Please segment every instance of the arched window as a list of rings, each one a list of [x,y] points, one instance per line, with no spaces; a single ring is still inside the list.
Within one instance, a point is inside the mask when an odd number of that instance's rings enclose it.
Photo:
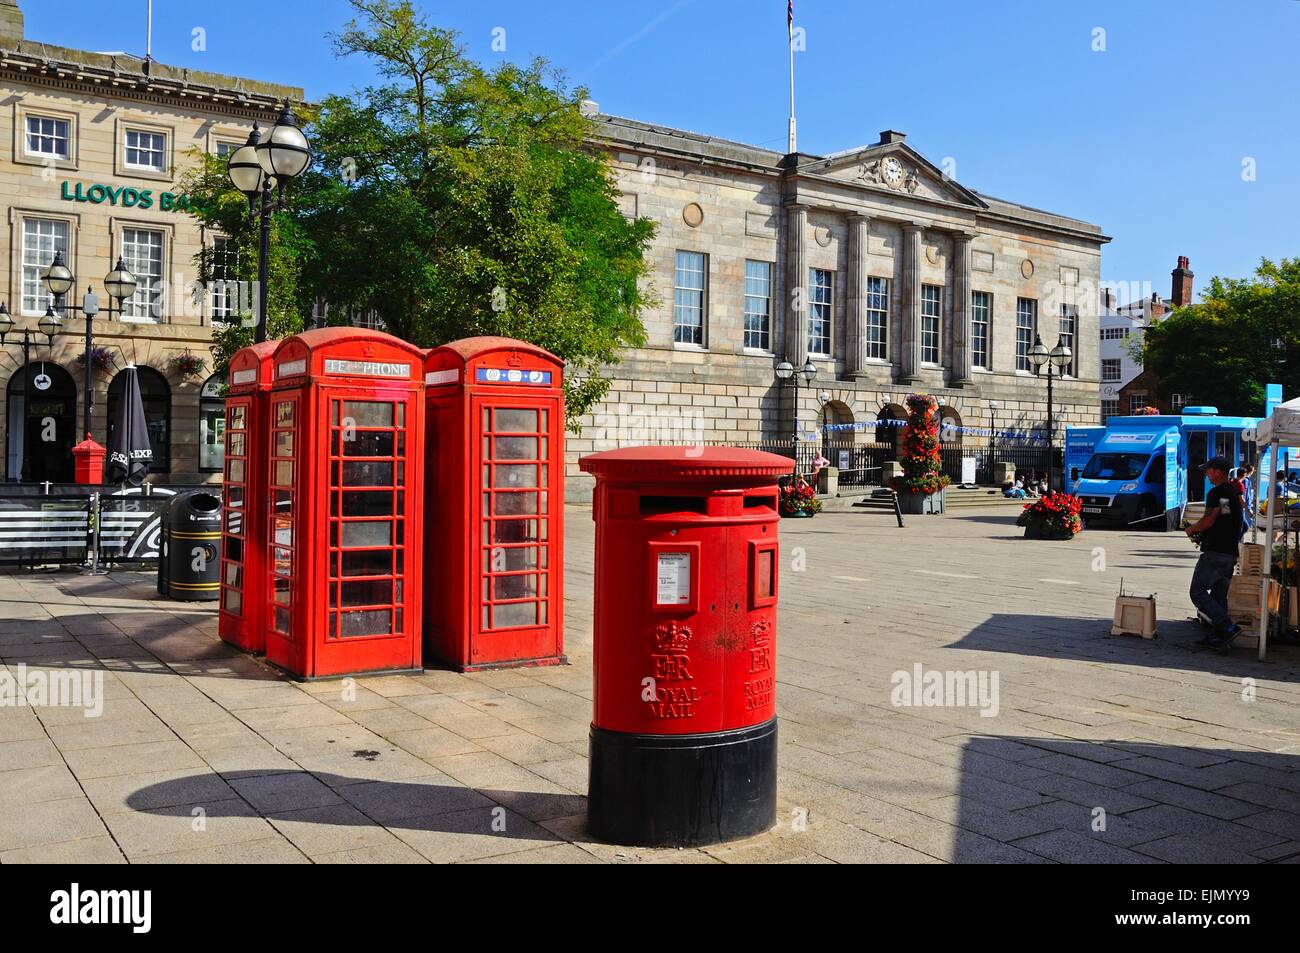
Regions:
[[[33,360],[25,370],[19,369],[9,379],[6,396],[7,424],[6,479],[12,482],[72,482],[75,474],[71,449],[76,441],[76,411],[77,387],[72,377],[63,367],[48,361]]]
[[[221,472],[224,454],[225,402],[223,394],[227,379],[221,374],[213,374],[204,383],[200,392],[200,425],[199,468],[201,472]]]
[[[149,438],[153,455],[150,473],[170,473],[170,424],[171,402],[170,386],[162,375],[152,368],[142,366],[136,368]],[[118,407],[125,384],[124,372],[118,372],[110,383],[107,402],[108,424],[108,433],[110,441],[116,426],[119,412]]]
[[[960,414],[954,408],[943,406],[938,409],[938,416],[940,427],[940,443],[946,446],[961,446],[963,442],[961,433],[962,421]]]

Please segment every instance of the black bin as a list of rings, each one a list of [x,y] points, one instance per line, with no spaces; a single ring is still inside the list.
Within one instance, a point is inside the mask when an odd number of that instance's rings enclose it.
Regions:
[[[213,601],[219,599],[219,580],[221,549],[221,502],[218,496],[206,490],[194,490],[178,494],[171,500],[163,511],[161,521],[161,547],[159,559],[158,582],[159,592],[167,598],[180,601]]]

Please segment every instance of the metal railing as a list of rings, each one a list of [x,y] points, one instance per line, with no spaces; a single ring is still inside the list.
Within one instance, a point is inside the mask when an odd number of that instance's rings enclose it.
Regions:
[[[162,510],[177,492],[195,487],[151,485],[125,489],[112,485],[100,486],[46,484],[0,484],[0,565],[26,567],[53,565],[66,566],[127,566],[148,567],[156,563],[159,555]],[[208,487],[219,495],[220,486]]]

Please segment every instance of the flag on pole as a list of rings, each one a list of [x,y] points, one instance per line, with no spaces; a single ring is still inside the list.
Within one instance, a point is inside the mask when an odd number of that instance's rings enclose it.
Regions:
[[[787,18],[788,36],[792,41],[793,19],[793,0],[788,0],[787,13]]]

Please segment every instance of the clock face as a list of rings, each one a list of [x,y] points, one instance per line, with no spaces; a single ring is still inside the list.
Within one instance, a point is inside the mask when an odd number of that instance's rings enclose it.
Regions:
[[[885,160],[883,164],[883,176],[886,183],[890,185],[897,185],[902,182],[904,175],[904,171],[900,162],[896,159],[891,157]]]

